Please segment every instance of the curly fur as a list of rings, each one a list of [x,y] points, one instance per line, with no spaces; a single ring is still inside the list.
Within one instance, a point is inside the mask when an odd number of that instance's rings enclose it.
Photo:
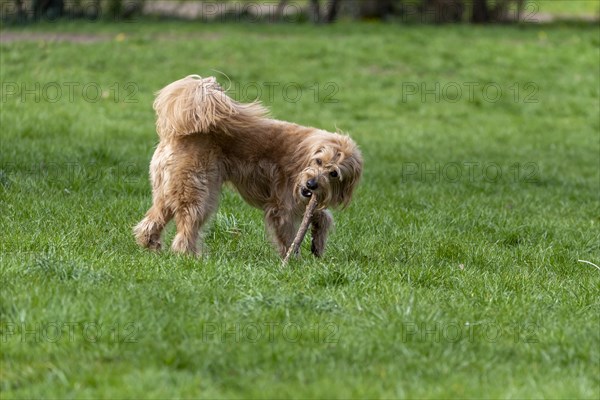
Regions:
[[[356,144],[347,136],[269,118],[267,110],[258,102],[244,104],[231,99],[218,84],[214,77],[202,78],[196,75],[191,75],[167,86],[158,92],[154,105],[157,116],[157,130],[160,140],[150,164],[150,177],[153,195],[153,204],[142,221],[133,230],[140,246],[160,250],[162,230],[173,217],[178,230],[171,247],[176,252],[197,254],[200,230],[217,208],[222,185],[229,181],[248,203],[263,210],[267,227],[282,258],[292,241],[310,195],[317,196],[319,206],[312,219],[312,251],[317,257],[323,254],[328,232],[334,221],[327,207],[348,206],[362,173],[362,156]],[[313,189],[307,188],[308,181],[312,182]]]

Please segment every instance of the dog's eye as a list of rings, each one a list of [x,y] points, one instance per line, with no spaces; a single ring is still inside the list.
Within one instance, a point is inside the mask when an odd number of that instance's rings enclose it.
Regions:
[[[330,176],[333,178],[337,178],[338,176],[338,172],[334,170],[330,172]]]
[[[321,166],[322,164],[322,160],[317,158],[315,161],[318,166]]]

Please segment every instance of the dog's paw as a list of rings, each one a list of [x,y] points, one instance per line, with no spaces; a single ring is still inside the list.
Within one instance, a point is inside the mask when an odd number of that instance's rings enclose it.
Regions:
[[[324,249],[316,244],[315,241],[312,241],[311,244],[311,253],[316,257],[320,257],[323,255],[324,251]]]
[[[154,235],[145,235],[144,234],[136,236],[136,241],[140,246],[151,250],[156,251],[160,250],[162,246],[161,242],[158,237],[154,237]]]
[[[158,251],[161,250],[162,246],[162,243],[158,240],[154,240],[151,238],[145,247],[149,249],[154,251]]]

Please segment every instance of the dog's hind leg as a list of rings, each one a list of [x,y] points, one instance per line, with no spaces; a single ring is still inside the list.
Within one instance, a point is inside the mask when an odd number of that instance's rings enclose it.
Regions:
[[[165,185],[169,180],[169,169],[167,168],[170,151],[169,147],[161,144],[159,144],[152,159],[150,166],[150,178],[152,186],[153,198],[153,205],[147,212],[143,220],[138,223],[134,229],[134,234],[137,242],[140,246],[154,250],[159,250],[161,247],[161,234],[164,228],[173,217],[173,213],[171,208],[167,201],[167,194],[165,190]]]
[[[161,199],[155,199],[153,206],[148,210],[143,220],[138,223],[134,229],[134,233],[137,242],[140,246],[154,250],[160,250],[161,246],[161,234],[165,226],[172,219],[173,214]]]
[[[325,210],[314,212],[311,222],[312,227],[311,230],[312,235],[311,250],[312,254],[318,257],[322,256],[324,252],[328,233],[333,224],[333,218],[329,210]]]
[[[199,254],[197,246],[200,230],[217,208],[221,186],[220,175],[217,173],[209,173],[203,172],[192,178],[188,176],[185,181],[180,181],[182,186],[177,188],[177,202],[175,208],[175,218],[177,229],[177,233],[172,244],[172,250],[179,253],[195,254]]]

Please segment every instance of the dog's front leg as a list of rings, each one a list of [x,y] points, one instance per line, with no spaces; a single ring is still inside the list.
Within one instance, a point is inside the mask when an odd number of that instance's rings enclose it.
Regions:
[[[275,245],[281,257],[285,257],[286,253],[294,238],[295,232],[294,218],[292,213],[283,211],[278,209],[267,209],[265,213],[265,223]]]
[[[330,211],[326,210],[322,210],[320,211],[316,211],[312,218],[311,223],[312,227],[311,229],[312,237],[311,250],[312,254],[318,257],[322,256],[325,250],[328,233],[333,224],[333,218]]]

